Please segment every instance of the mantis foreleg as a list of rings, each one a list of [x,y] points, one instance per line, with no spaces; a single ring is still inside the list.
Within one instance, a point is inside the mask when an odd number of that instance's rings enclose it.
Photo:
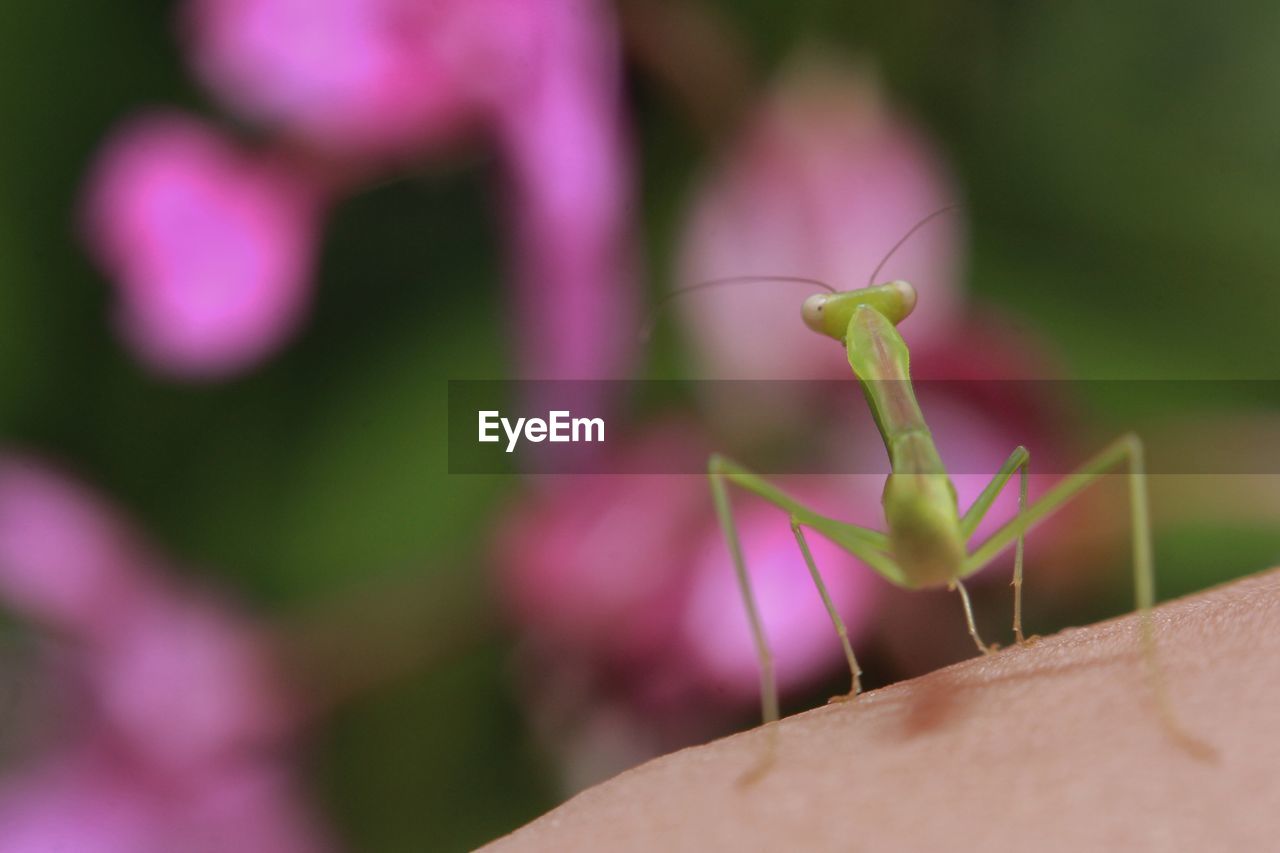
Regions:
[[[861,671],[851,646],[846,627],[833,602],[817,568],[799,521],[793,515],[791,526],[812,577],[822,599],[825,607],[836,629],[852,675],[851,697],[861,692]]]
[[[708,471],[717,514],[729,547],[760,664],[762,696],[762,712],[765,723],[778,719],[779,709],[773,659],[747,571],[740,540],[733,518],[726,483],[731,483],[760,497],[790,514],[792,527],[807,565],[839,636],[852,674],[854,694],[860,688],[860,671],[848,639],[847,631],[822,580],[802,531],[802,525],[815,530],[893,581],[901,578],[900,572],[883,549],[887,541],[882,533],[837,521],[818,514],[789,496],[772,484],[725,457],[713,455],[709,462]]]

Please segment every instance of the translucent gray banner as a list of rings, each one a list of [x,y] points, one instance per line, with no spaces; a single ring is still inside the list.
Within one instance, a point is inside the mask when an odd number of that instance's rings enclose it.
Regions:
[[[1280,380],[954,380],[860,383],[852,380],[808,381],[573,381],[449,380],[448,472],[452,474],[703,474],[712,451],[734,457],[763,474],[881,474],[889,472],[887,456],[868,402],[880,403],[887,431],[910,423],[913,398],[950,474],[994,474],[1017,444],[1032,452],[1032,470],[1039,474],[1067,474],[1109,439],[1132,431],[1145,441],[1148,474],[1280,475]],[[668,436],[661,452],[635,452],[658,427]]]

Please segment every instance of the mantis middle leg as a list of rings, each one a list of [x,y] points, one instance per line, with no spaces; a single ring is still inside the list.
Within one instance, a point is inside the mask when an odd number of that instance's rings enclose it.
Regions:
[[[1020,446],[1014,450],[998,472],[974,501],[961,520],[961,527],[966,539],[972,536],[1015,470],[1019,472],[1019,488],[1018,511],[1020,516],[1025,510],[1027,501],[1030,454],[1026,447]],[[1022,590],[1025,529],[1017,534],[1013,577],[1014,597],[1013,627],[1016,643],[1024,643],[1021,618],[1022,614]],[[968,621],[972,624],[971,614]]]

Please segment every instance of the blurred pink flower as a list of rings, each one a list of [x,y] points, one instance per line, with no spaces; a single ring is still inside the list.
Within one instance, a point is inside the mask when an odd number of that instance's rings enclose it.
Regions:
[[[46,648],[49,676],[60,682],[68,707],[47,737],[50,744],[45,754],[30,757],[0,783],[0,851],[68,850],[149,853],[173,850],[290,852],[326,849],[316,824],[306,815],[289,777],[285,756],[302,714],[279,672],[266,636],[225,604],[167,581],[159,572],[161,564],[129,526],[99,498],[37,460],[0,456],[0,599],[19,616],[56,630]]]
[[[80,640],[96,639],[120,627],[116,615],[131,606],[146,586],[138,570],[152,559],[144,547],[113,511],[77,484],[26,458],[0,456],[0,596],[9,606],[35,620]]]
[[[345,153],[408,154],[458,131],[479,109],[472,86],[491,75],[474,49],[481,12],[500,5],[482,0],[423,2],[419,0],[191,0],[184,10],[183,29],[192,62],[201,80],[235,110],[252,119],[281,128],[322,147]],[[500,33],[505,25],[493,19],[492,28]]]
[[[626,148],[616,24],[604,0],[445,0],[428,3],[405,0],[188,0],[181,17],[192,62],[205,83],[238,112],[319,153],[332,175],[325,181],[349,188],[378,169],[429,153],[468,131],[497,147],[507,179],[516,311],[509,319],[521,376],[548,379],[616,378],[625,374],[634,353],[636,299],[630,229],[631,168]],[[302,179],[280,160],[252,159],[195,121],[165,115],[130,125],[109,146],[90,181],[87,223],[91,250],[121,290],[123,331],[140,357],[161,371],[187,377],[224,376],[251,365],[281,345],[305,311],[322,197],[327,192]]]
[[[124,756],[102,742],[66,746],[53,755],[10,776],[0,786],[0,848],[7,853],[163,853],[315,853],[331,849],[296,796],[292,779],[268,766],[249,764],[210,775],[193,784],[172,788],[163,780],[148,778]]]
[[[82,650],[84,675],[104,724],[120,737],[129,741],[135,754],[153,768],[174,773],[188,772],[266,749],[289,738],[299,714],[283,686],[267,641],[252,625],[212,599],[159,588],[150,599],[131,609],[129,620],[103,642]]]
[[[515,623],[529,629],[531,641],[539,646],[618,661],[642,660],[662,651],[678,618],[668,598],[684,581],[684,559],[692,535],[705,523],[708,500],[705,478],[689,475],[638,474],[634,475],[570,475],[546,477],[537,493],[506,519],[496,542],[500,593]],[[630,469],[640,471],[679,456],[699,459],[699,448],[675,425],[654,428],[624,452]]]
[[[529,378],[580,379],[622,378],[633,356],[639,334],[631,238],[631,173],[623,117],[619,50],[614,22],[600,0],[556,0],[538,5],[537,27],[532,29],[513,79],[496,103],[494,122],[510,185],[518,312],[515,317],[520,373]]]
[[[620,62],[614,22],[603,0],[447,0],[427,4],[414,0],[191,0],[184,20],[193,59],[202,79],[237,111],[340,155],[358,158],[401,157],[425,152],[465,130],[482,132],[496,141],[508,179],[518,313],[512,319],[521,374],[531,378],[614,378],[626,369],[636,329],[629,237],[630,174],[622,120]]]
[[[187,377],[221,376],[241,369],[278,348],[296,328],[308,305],[321,206],[320,192],[280,162],[250,155],[198,120],[175,114],[155,114],[127,122],[106,145],[88,180],[85,207],[86,240],[97,261],[118,287],[120,330],[141,359],[159,371]]]
[[[677,283],[682,286],[723,277],[750,275],[806,276],[823,280],[838,289],[862,288],[880,261],[921,219],[957,201],[957,190],[930,139],[882,101],[882,96],[866,78],[837,67],[802,68],[783,79],[763,103],[693,198],[679,256]],[[832,378],[849,375],[843,352],[802,325],[798,308],[807,291],[797,284],[761,283],[715,288],[680,300],[680,310],[703,375],[708,378],[758,379]],[[963,261],[961,222],[953,213],[928,223],[895,253],[877,278],[882,281],[900,278],[913,282],[920,295],[918,307],[908,321],[913,348],[947,332],[960,298]]]

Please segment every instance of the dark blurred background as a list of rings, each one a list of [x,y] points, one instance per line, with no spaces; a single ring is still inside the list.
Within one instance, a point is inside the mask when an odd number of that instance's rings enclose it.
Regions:
[[[512,376],[513,351],[502,318],[511,299],[491,155],[478,148],[351,193],[334,207],[325,226],[310,319],[287,347],[258,366],[222,381],[189,383],[161,377],[139,365],[109,325],[114,295],[77,238],[77,202],[96,149],[122,116],[159,103],[222,116],[183,62],[170,2],[103,4],[12,0],[0,6],[0,170],[0,431],[7,446],[50,456],[107,495],[192,573],[228,589],[267,625],[311,624],[345,602],[396,600],[406,632],[368,639],[357,614],[350,634],[318,644],[376,668],[388,646],[413,645],[407,661],[329,709],[308,732],[302,759],[306,791],[342,846],[363,851],[457,849],[487,841],[552,807],[566,794],[554,748],[533,735],[522,685],[519,633],[487,603],[496,520],[527,488],[516,477],[450,476],[446,469],[446,380]],[[1076,378],[1280,379],[1280,51],[1280,8],[1266,3],[837,2],[736,0],[697,7],[732,42],[762,85],[805,44],[874,64],[886,95],[931,137],[962,189],[968,233],[965,297],[1015,318]],[[625,93],[635,156],[645,305],[672,288],[678,241],[693,184],[716,154],[662,75],[627,41]],[[1280,555],[1280,511],[1264,478],[1239,478],[1166,497],[1156,542],[1162,595],[1179,594],[1272,565]],[[1223,388],[1208,380],[1169,400],[1096,386],[1090,437],[1127,425],[1195,422],[1168,439],[1193,447],[1269,435],[1271,404],[1254,385]],[[1088,592],[1092,603],[1042,609],[1041,633],[1126,609],[1130,589],[1123,550]],[[667,326],[641,354],[640,376],[681,376],[690,350],[678,327]],[[750,724],[750,704],[732,712],[732,725]],[[445,620],[453,595],[468,618]]]

